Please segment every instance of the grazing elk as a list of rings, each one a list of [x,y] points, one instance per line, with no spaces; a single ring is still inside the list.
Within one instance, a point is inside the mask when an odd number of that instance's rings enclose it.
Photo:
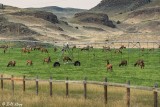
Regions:
[[[30,50],[26,48],[22,48],[21,52],[26,53],[30,53]]]
[[[33,65],[33,64],[32,60],[27,60],[26,63],[26,65],[31,65],[29,66]]]
[[[91,46],[87,45],[87,46],[82,48],[81,51],[85,50],[90,51],[88,50],[93,49],[93,46]]]
[[[16,64],[16,61],[9,61],[7,67],[12,66],[13,68]]]
[[[75,48],[76,50],[76,46],[75,44],[72,48],[72,52]]]
[[[122,66],[127,66],[127,60],[122,60],[119,65],[119,67]]]
[[[32,49],[36,50],[40,50],[41,48],[41,46],[36,46]]]
[[[145,65],[143,60],[141,59],[140,59],[136,61],[134,65],[136,68],[137,65],[141,67],[141,69],[144,68]]]
[[[154,48],[150,48],[149,51],[154,51]]]
[[[51,58],[49,56],[48,58],[44,58],[43,63],[43,65],[46,61],[46,63],[50,63],[51,62]]]
[[[113,71],[113,67],[112,64],[109,63],[109,60],[107,60],[107,66],[106,64],[107,70],[108,72],[108,70]]]
[[[66,60],[67,62],[70,61],[72,62],[72,59],[70,57],[66,56],[64,56],[63,59],[64,63]]]
[[[89,51],[90,47],[88,46],[84,47],[80,50],[82,51],[85,50]]]
[[[53,48],[53,49],[55,53],[58,49],[56,47]]]
[[[45,48],[41,48],[41,52],[44,53],[42,52],[47,53],[48,53],[48,50]]]
[[[4,49],[9,47],[7,46],[9,45],[0,45],[0,48],[4,48]]]
[[[122,53],[121,49],[117,49],[116,48],[115,53],[121,53],[122,55]]]
[[[118,49],[125,49],[127,48],[123,45],[120,45],[122,46]]]
[[[142,53],[145,49],[146,48],[141,48]]]
[[[109,46],[107,47],[103,46],[102,50],[103,52],[106,51],[111,51],[110,47]]]

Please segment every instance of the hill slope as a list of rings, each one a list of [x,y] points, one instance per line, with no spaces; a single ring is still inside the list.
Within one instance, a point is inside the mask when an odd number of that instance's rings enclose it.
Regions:
[[[122,13],[127,11],[131,11],[141,7],[142,6],[151,2],[150,0],[102,0],[99,4],[90,10],[91,11],[96,11],[100,12],[113,13],[113,12],[116,13]]]

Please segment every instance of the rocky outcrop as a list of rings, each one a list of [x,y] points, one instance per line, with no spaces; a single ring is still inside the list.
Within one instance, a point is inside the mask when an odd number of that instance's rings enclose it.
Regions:
[[[57,16],[50,12],[40,11],[23,11],[19,12],[11,13],[13,15],[23,16],[22,15],[34,16],[34,17],[43,19],[55,24],[55,23],[59,23]]]
[[[114,22],[110,21],[107,14],[98,13],[94,13],[82,12],[84,13],[79,13],[75,14],[74,18],[75,18],[80,21],[82,22],[89,23],[102,24],[113,28],[117,27],[112,23]]]
[[[9,22],[3,17],[0,17],[0,34],[7,35],[14,35],[27,36],[37,34],[36,32],[31,30],[26,26],[22,24],[19,23]]]

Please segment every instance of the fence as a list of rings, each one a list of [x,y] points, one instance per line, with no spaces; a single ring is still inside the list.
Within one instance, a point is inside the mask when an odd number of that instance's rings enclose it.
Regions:
[[[160,89],[159,89],[157,84],[154,85],[154,87],[135,86],[130,85],[130,81],[129,80],[126,84],[112,83],[107,81],[107,78],[104,79],[104,82],[92,81],[87,81],[87,80],[86,76],[83,81],[72,81],[67,78],[69,77],[66,77],[66,80],[53,80],[51,76],[49,80],[39,79],[38,76],[34,79],[32,78],[33,79],[29,78],[26,78],[26,76],[23,76],[23,78],[15,78],[12,74],[11,78],[7,78],[3,77],[3,75],[2,74],[0,79],[1,81],[1,89],[4,90],[4,80],[8,80],[11,81],[12,92],[14,95],[15,85],[15,81],[21,81],[23,85],[23,89],[22,89],[24,93],[26,90],[26,82],[29,81],[35,81],[35,87],[36,85],[35,93],[38,97],[39,93],[39,82],[49,82],[49,94],[52,98],[53,92],[53,86],[52,88],[53,84],[51,83],[55,82],[62,83],[64,82],[65,84],[66,90],[65,88],[66,97],[68,97],[70,93],[69,92],[69,84],[72,83],[82,84],[83,86],[84,99],[87,99],[87,85],[92,84],[99,85],[104,87],[104,103],[107,104],[108,102],[108,86],[121,87],[127,88],[126,89],[126,106],[129,107],[130,107],[130,96],[131,92],[130,89],[137,89],[141,90],[152,91],[153,93],[154,103],[153,107],[158,107],[158,94],[160,91]]]

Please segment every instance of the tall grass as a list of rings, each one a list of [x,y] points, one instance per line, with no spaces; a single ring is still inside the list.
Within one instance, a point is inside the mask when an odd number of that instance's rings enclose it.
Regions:
[[[0,103],[1,105],[4,101],[6,105],[8,103],[18,104],[16,103],[21,104],[25,107],[126,107],[126,88],[122,88],[108,87],[108,103],[104,105],[104,98],[103,93],[104,91],[103,86],[92,85],[88,85],[87,88],[87,99],[84,99],[83,94],[83,86],[82,84],[78,84],[72,83],[74,84],[69,84],[69,97],[65,97],[65,85],[64,83],[58,84],[60,83],[54,83],[53,86],[53,95],[51,98],[49,95],[49,84],[45,82],[40,82],[39,90],[39,94],[37,97],[35,90],[35,82],[27,82],[26,85],[26,90],[24,93],[22,90],[22,83],[20,82],[15,82],[15,90],[14,94],[12,94],[10,82],[6,81],[4,83],[4,91],[0,90]],[[153,107],[153,92],[140,90],[131,89],[131,107]],[[158,102],[158,105],[160,105],[160,102]],[[159,98],[160,100],[160,95]]]

